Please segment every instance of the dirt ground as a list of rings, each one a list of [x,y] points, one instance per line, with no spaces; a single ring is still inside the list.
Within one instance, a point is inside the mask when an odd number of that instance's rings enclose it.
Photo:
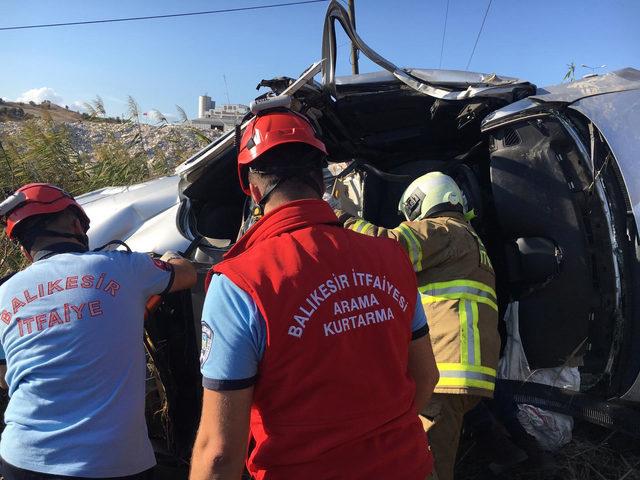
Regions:
[[[537,480],[640,480],[640,440],[584,422],[576,421],[572,441],[559,451],[550,454],[551,465],[549,469],[541,471],[539,466],[527,461],[510,471],[499,476],[492,475],[486,467],[488,460],[482,456],[478,447],[472,439],[466,438],[462,440],[456,472],[456,479],[465,480],[488,480],[492,479]]]
[[[488,459],[482,456],[480,450],[471,438],[463,438],[459,453],[459,460],[456,469],[456,480],[640,480],[640,440],[635,439],[585,422],[576,422],[572,442],[559,451],[550,455],[550,468],[544,471],[530,461],[525,462],[516,468],[499,476],[492,475],[486,467]],[[159,467],[156,480],[186,480],[186,470],[172,469]],[[250,476],[245,476],[242,480],[250,480]]]

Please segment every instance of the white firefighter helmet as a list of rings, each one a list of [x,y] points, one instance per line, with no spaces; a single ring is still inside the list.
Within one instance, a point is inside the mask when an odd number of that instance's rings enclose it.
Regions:
[[[421,220],[442,211],[456,211],[464,214],[466,210],[465,205],[465,199],[463,193],[452,178],[440,172],[434,171],[426,174],[414,180],[404,192],[400,200],[398,207],[398,211],[409,221]]]

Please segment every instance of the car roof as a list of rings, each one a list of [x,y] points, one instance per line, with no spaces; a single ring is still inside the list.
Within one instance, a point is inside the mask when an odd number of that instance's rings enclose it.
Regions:
[[[529,98],[542,102],[553,102],[572,103],[583,98],[609,93],[623,91],[640,89],[640,71],[633,68],[624,68],[624,69],[613,71],[603,75],[591,75],[577,81],[546,87],[538,88],[535,95]]]
[[[572,104],[570,108],[579,112],[592,121],[605,138],[615,158],[627,189],[632,210],[639,225],[640,223],[640,171],[637,160],[640,143],[640,131],[638,126],[640,122],[640,89],[619,91],[583,98]]]
[[[418,78],[427,82],[444,86],[456,87],[462,89],[472,86],[491,86],[508,85],[528,82],[514,77],[499,76],[493,73],[492,74],[455,70],[422,69],[414,68],[405,68],[406,72]],[[387,83],[400,83],[399,79],[390,72],[382,69],[381,71],[336,77],[336,87],[368,85]]]
[[[485,117],[482,127],[485,131],[494,128],[504,122],[521,115],[539,110],[544,110],[546,105],[561,104],[570,105],[585,99],[598,96],[628,91],[635,91],[640,90],[640,71],[633,68],[625,68],[602,75],[595,75],[576,81],[537,89],[535,94],[494,111]]]

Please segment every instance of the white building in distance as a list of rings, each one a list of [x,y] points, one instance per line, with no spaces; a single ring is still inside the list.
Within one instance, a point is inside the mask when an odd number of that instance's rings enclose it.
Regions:
[[[206,131],[210,130],[227,131],[235,127],[249,111],[249,107],[241,104],[227,104],[216,107],[215,102],[208,96],[204,95],[199,97],[198,108],[198,118],[190,121],[192,125],[202,130]]]

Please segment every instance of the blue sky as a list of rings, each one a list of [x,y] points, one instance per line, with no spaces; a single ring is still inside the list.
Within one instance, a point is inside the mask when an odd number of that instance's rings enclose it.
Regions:
[[[284,75],[295,77],[320,56],[323,21],[326,3],[254,11],[123,23],[0,32],[0,97],[15,100],[34,88],[27,98],[49,97],[68,106],[102,95],[110,115],[117,116],[126,111],[126,97],[131,94],[145,111],[155,108],[165,113],[176,114],[176,103],[195,116],[198,95],[207,93],[220,103],[226,102],[225,74],[231,103],[247,103],[258,94],[254,88],[261,79]],[[590,73],[579,64],[606,65],[608,70],[631,66],[640,69],[640,2],[636,0],[544,0],[536,2],[520,0],[493,0],[483,31],[469,70],[522,77],[541,86],[560,82],[571,60],[578,64],[577,75]],[[447,0],[356,0],[357,26],[360,36],[373,48],[398,65],[438,68]],[[0,27],[7,26],[186,12],[278,3],[289,0],[193,0],[180,2],[167,0],[124,0],[96,1],[2,0],[0,7]],[[449,14],[441,68],[464,69],[467,64],[488,0],[449,0]],[[339,37],[340,51],[338,73],[349,73],[348,45],[343,37]],[[378,68],[362,60],[361,71],[371,71]]]

